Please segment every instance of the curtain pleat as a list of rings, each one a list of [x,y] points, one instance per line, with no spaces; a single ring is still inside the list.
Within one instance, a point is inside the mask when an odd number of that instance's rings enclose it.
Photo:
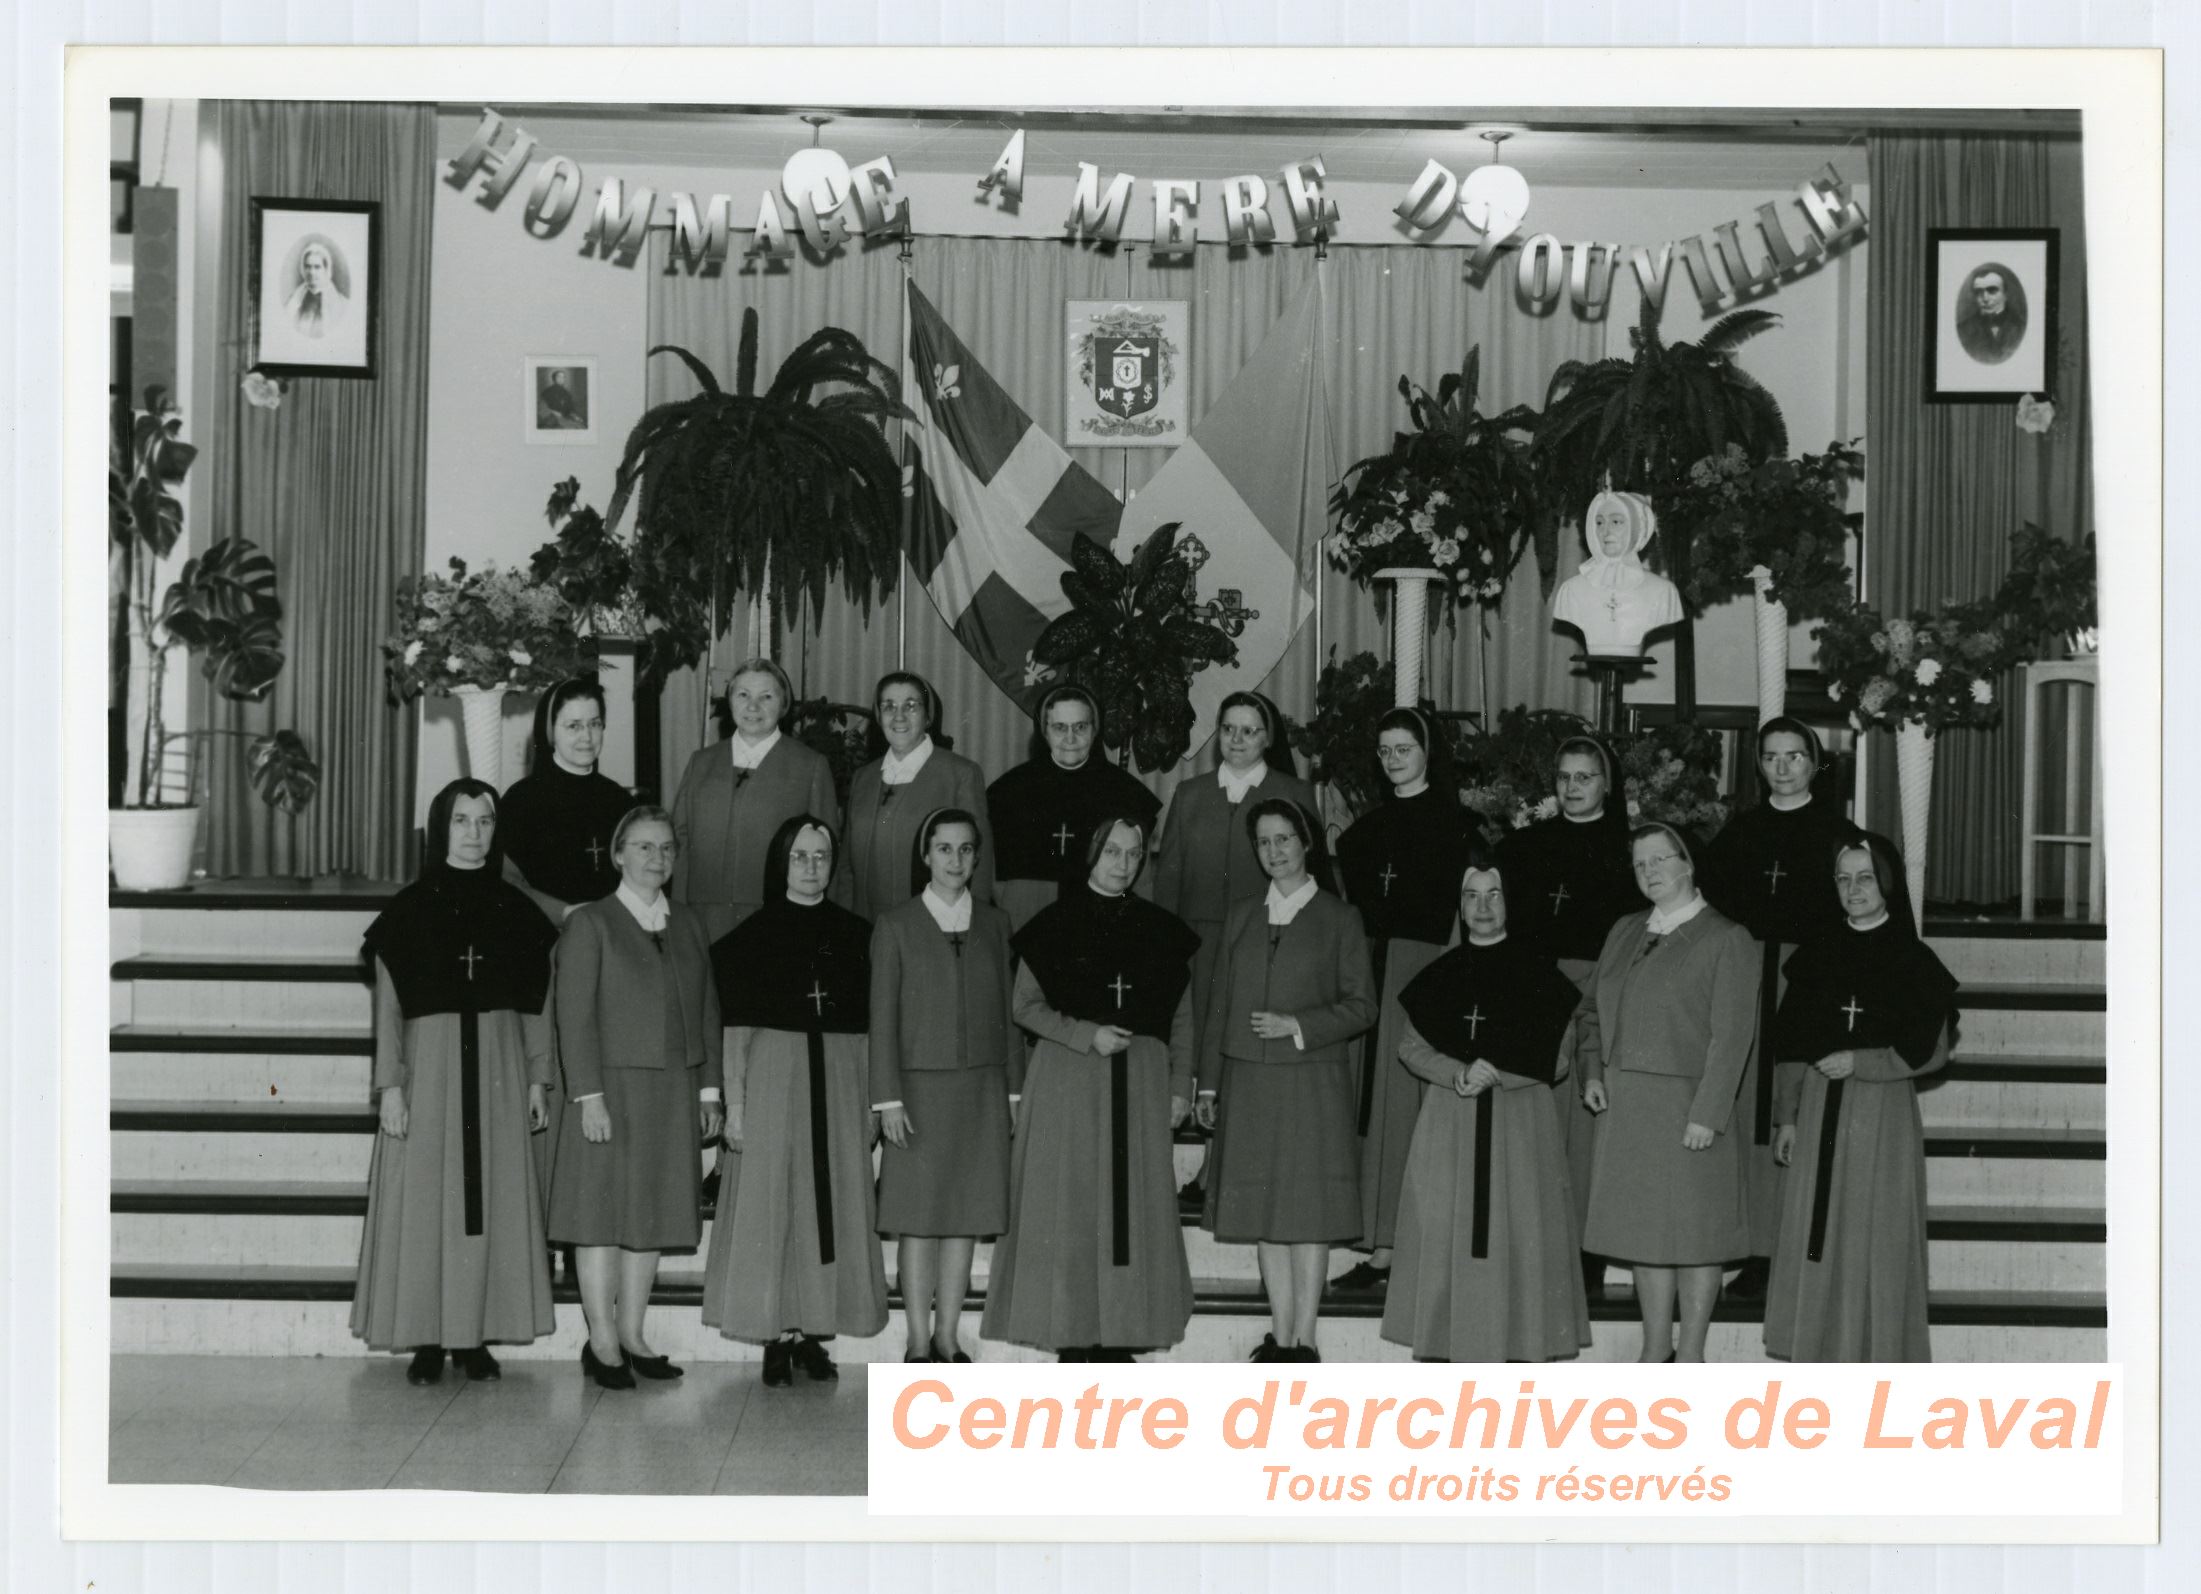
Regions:
[[[1486,413],[1542,398],[1551,373],[1564,360],[1598,357],[1602,330],[1569,316],[1537,317],[1517,306],[1508,273],[1482,288],[1468,282],[1464,250],[1335,246],[1321,263],[1307,250],[1237,251],[1203,245],[1187,261],[1157,260],[1142,250],[1100,251],[1053,240],[917,239],[909,266],[920,289],[1035,422],[1061,438],[1067,345],[1062,304],[1071,298],[1184,298],[1191,302],[1190,412],[1196,424],[1258,347],[1308,273],[1321,272],[1330,476],[1386,446],[1407,420],[1399,376],[1433,389],[1475,343],[1482,348],[1480,405]],[[649,341],[681,343],[730,380],[743,307],[760,313],[760,384],[802,338],[824,324],[848,327],[881,359],[900,365],[903,265],[894,249],[864,250],[823,266],[805,259],[783,274],[705,276],[667,268],[663,238],[654,243]],[[911,586],[869,619],[836,592],[818,623],[782,640],[777,652],[803,693],[859,704],[898,657],[935,683],[955,745],[996,775],[1026,755],[1030,725],[964,651],[920,587]],[[1428,687],[1440,708],[1478,710],[1488,704],[1589,708],[1590,688],[1568,671],[1572,650],[1553,633],[1531,556],[1479,642],[1473,608],[1430,636]],[[1322,645],[1342,658],[1363,650],[1390,657],[1387,626],[1369,593],[1324,564]],[[669,788],[704,735],[701,684],[689,672],[669,683],[664,701],[664,776]],[[1310,621],[1264,685],[1294,719],[1312,716],[1319,658]],[[1074,449],[1071,456],[1113,491],[1136,493],[1171,456],[1167,449]],[[677,361],[652,360],[647,398],[653,404],[694,391]],[[745,604],[713,656],[718,669],[758,650]],[[1205,749],[1179,772],[1207,765]],[[1149,781],[1166,792],[1175,774]]]
[[[1991,595],[2008,570],[2008,537],[2030,520],[2074,541],[2091,528],[2082,233],[2075,224],[2060,232],[2059,349],[2051,358],[2060,416],[2046,438],[2019,432],[2010,404],[1930,404],[1923,401],[1932,228],[2043,227],[2081,215],[2077,193],[2052,197],[2050,146],[2044,138],[1874,135],[1869,152],[1874,213],[1868,267],[1867,599],[1890,616]],[[1939,736],[1930,821],[1927,891],[1932,901],[1995,904],[2014,899],[2018,887],[2023,724],[2014,674],[1997,684],[2006,706],[2002,726],[1993,732],[1955,731]],[[1874,827],[1894,834],[1899,823],[1892,736],[1878,736],[1867,812]]]
[[[356,875],[385,880],[411,873],[416,716],[387,706],[380,643],[393,630],[395,585],[420,569],[424,537],[428,298],[436,133],[432,105],[218,102],[214,108],[222,187],[217,347],[208,356],[215,407],[206,467],[213,477],[211,536],[247,536],[274,559],[285,615],[286,665],[267,703],[211,702],[212,726],[252,734],[293,728],[322,763],[321,792],[296,818],[269,809],[251,788],[239,743],[217,739],[211,766],[206,865],[214,876]],[[373,379],[295,378],[273,412],[246,404],[239,385],[250,366],[250,201],[255,197],[379,201],[379,345]]]

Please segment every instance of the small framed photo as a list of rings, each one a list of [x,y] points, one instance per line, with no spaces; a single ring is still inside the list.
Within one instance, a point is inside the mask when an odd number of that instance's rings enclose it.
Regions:
[[[1927,402],[2015,402],[2024,395],[2047,392],[2052,386],[2057,336],[2056,316],[2058,231],[2054,229],[1932,229],[1928,235],[1929,261],[1925,398]]]
[[[254,197],[251,201],[249,252],[250,296],[254,311],[253,368],[275,376],[373,378],[379,297],[379,203]]]
[[[523,357],[523,441],[532,444],[591,444],[597,441],[596,384],[596,359],[583,357],[554,355]]]

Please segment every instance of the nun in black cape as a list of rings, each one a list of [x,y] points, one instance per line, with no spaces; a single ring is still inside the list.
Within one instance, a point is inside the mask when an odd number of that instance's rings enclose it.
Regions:
[[[1840,883],[1847,921],[1814,937],[1789,957],[1773,1044],[1779,1066],[1776,1150],[1789,1165],[1767,1302],[1763,1340],[1770,1355],[1793,1361],[1896,1362],[1929,1361],[1926,1175],[1916,1081],[1945,1063],[1959,984],[1918,935],[1900,858],[1884,838],[1869,834],[1829,850],[1826,868]]]
[[[1150,835],[1128,814],[1100,819],[1081,848],[1090,875],[1024,926],[1011,943],[1021,962],[1014,999],[1016,1022],[1037,1038],[1025,1076],[1012,1155],[1010,1227],[994,1247],[982,1331],[989,1338],[1057,1351],[1065,1359],[1128,1360],[1131,1349],[1167,1348],[1182,1339],[1194,1303],[1173,1174],[1173,1128],[1190,1110],[1194,1036],[1189,982],[1198,936],[1176,916],[1132,893]]]
[[[469,826],[485,805],[493,816],[497,794],[484,782],[463,778],[447,785],[431,803],[422,871],[369,926],[364,941],[375,971],[375,1087],[382,1115],[368,1178],[368,1202],[349,1326],[374,1350],[413,1348],[434,1363],[415,1368],[424,1381],[440,1375],[443,1348],[475,1353],[489,1343],[526,1343],[554,1331],[543,1208],[529,1149],[530,1130],[541,1128],[552,1061],[550,1019],[545,1012],[556,932],[532,902],[503,878],[496,839],[453,842],[454,812],[463,800]],[[495,1376],[495,1363],[476,1356],[472,1377]]]
[[[1801,721],[1784,714],[1760,725],[1756,742],[1761,801],[1731,816],[1707,849],[1700,887],[1716,910],[1746,927],[1762,946],[1758,1047],[1745,1073],[1737,1106],[1744,1138],[1750,1252],[1743,1272],[1728,1286],[1728,1294],[1744,1301],[1761,1298],[1782,1206],[1783,1175],[1771,1152],[1775,1122],[1772,1059],[1767,1048],[1779,1002],[1782,962],[1795,947],[1844,922],[1827,861],[1833,846],[1856,835],[1856,826],[1843,814],[1817,734]]]
[[[1400,995],[1406,1023],[1400,1058],[1427,1085],[1412,1141],[1399,1210],[1396,1255],[1381,1331],[1385,1339],[1410,1346],[1420,1360],[1535,1361],[1575,1356],[1590,1340],[1584,1289],[1577,1261],[1577,1228],[1552,1085],[1570,1066],[1563,1050],[1579,995],[1544,946],[1509,932],[1503,878],[1487,851],[1476,846],[1460,881],[1464,941],[1421,970]]]

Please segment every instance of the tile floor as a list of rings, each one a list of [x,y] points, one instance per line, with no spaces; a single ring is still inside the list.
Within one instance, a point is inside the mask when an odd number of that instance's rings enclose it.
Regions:
[[[619,1392],[600,1391],[571,1364],[507,1359],[501,1381],[474,1385],[450,1369],[434,1387],[409,1386],[403,1358],[255,1358],[117,1355],[110,1362],[110,1481],[117,1483],[183,1483],[278,1489],[458,1489],[509,1493],[855,1495],[866,1492],[866,1368],[852,1363],[837,1382],[764,1391],[755,1362],[692,1365],[680,1381]]]

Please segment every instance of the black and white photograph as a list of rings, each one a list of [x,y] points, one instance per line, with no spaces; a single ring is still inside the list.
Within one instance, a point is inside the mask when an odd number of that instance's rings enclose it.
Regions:
[[[525,357],[522,368],[523,434],[529,443],[585,445],[597,442],[593,398],[596,360],[551,355]]]
[[[137,238],[129,325],[170,324],[249,224],[255,334],[112,350],[106,753],[110,1020],[98,1118],[105,1140],[105,1481],[246,1491],[792,1498],[862,1510],[873,1382],[912,1363],[1465,1363],[1754,1364],[2143,1364],[2153,1352],[2153,1147],[2112,1132],[2156,1062],[2111,1003],[2111,952],[2154,948],[2153,906],[2107,890],[2139,768],[2109,760],[2102,657],[2153,619],[2102,601],[2104,569],[2154,559],[2154,528],[2097,522],[2087,116],[2072,108],[1579,107],[1022,108],[963,76],[927,104],[116,98],[109,163],[144,174],[156,129],[201,157],[165,168],[181,227]],[[1165,385],[1185,417],[1166,445],[1079,425],[1066,394],[1133,422]],[[316,375],[361,375],[337,424],[295,391]],[[275,171],[348,202],[271,198],[229,175]],[[1097,318],[1090,373],[1063,327],[1082,305]],[[1999,182],[1956,182],[1990,145]],[[2126,1158],[2148,1200],[2112,1201]]]
[[[2055,388],[2059,355],[2057,277],[2059,238],[2057,229],[1937,229],[1930,234],[1932,271],[1931,354],[1928,398],[1933,401],[2012,401]]]
[[[272,376],[373,377],[375,368],[376,256],[379,205],[369,202],[254,197],[250,211],[251,300],[256,310],[255,368]]]

